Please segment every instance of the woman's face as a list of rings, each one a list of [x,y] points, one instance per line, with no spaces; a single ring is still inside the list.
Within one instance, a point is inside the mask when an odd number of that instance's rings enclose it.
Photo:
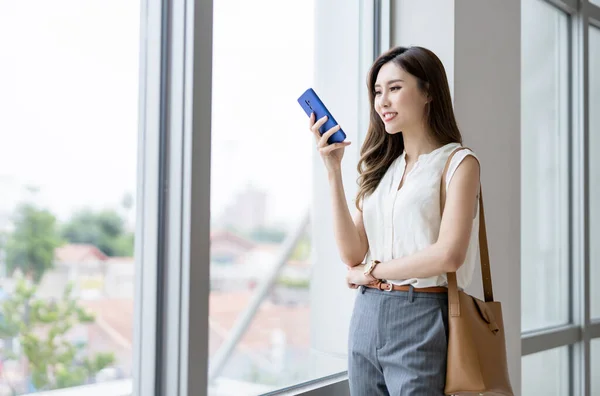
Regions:
[[[394,134],[422,123],[423,121],[425,107],[428,101],[427,97],[418,87],[418,80],[412,75],[408,73],[392,62],[388,62],[382,66],[378,74],[374,88],[375,95],[374,100],[374,108],[384,123],[386,132],[390,134]]]

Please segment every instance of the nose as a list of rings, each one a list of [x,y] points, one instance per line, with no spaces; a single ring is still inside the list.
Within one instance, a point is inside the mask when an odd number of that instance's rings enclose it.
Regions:
[[[382,93],[379,98],[379,106],[383,109],[384,109],[390,106],[390,102],[389,97],[387,93]]]

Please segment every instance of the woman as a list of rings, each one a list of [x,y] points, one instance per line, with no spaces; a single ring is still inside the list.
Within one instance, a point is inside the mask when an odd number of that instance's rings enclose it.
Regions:
[[[434,53],[422,47],[396,47],[381,55],[373,64],[367,80],[371,107],[368,133],[361,149],[356,214],[352,219],[344,194],[340,165],[347,142],[328,145],[327,140],[340,126],[334,127],[321,136],[318,131],[327,118],[316,120],[311,116],[310,125],[329,176],[334,214],[334,233],[341,257],[348,267],[347,282],[349,287],[361,289],[356,299],[349,332],[349,383],[352,396],[403,395],[444,395],[448,332],[447,272],[456,272],[459,289],[467,287],[478,262],[478,222],[479,163],[473,151],[461,149],[462,139],[455,120],[447,78],[442,63]],[[445,204],[442,217],[440,206],[440,194],[445,194]],[[446,162],[455,151],[445,175]]]

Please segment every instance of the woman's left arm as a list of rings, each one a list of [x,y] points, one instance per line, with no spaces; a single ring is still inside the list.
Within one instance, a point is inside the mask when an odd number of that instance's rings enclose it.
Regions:
[[[446,201],[441,223],[438,239],[434,244],[412,255],[380,263],[373,270],[372,275],[378,279],[396,279],[425,278],[449,272],[455,272],[464,262],[469,243],[479,190],[480,170],[478,159],[468,155],[460,164],[454,174],[446,195]]]

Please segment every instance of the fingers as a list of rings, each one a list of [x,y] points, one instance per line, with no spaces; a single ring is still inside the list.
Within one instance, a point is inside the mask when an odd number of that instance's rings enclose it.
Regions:
[[[313,129],[312,128],[315,122],[315,117],[316,117],[314,112],[312,112],[309,118],[309,129]]]
[[[328,145],[328,141],[329,137],[330,137],[339,130],[341,129],[340,125],[335,125],[337,126],[332,127],[321,136],[318,142],[318,147],[324,147]]]
[[[309,119],[309,125],[310,129],[313,133],[317,142],[317,147],[321,154],[327,156],[332,152],[336,150],[347,146],[351,144],[351,142],[347,141],[332,144],[328,144],[328,139],[334,134],[341,129],[341,125],[336,125],[321,135],[318,129],[327,121],[328,117],[324,116],[315,122],[315,114],[316,113],[312,112]]]
[[[346,276],[346,281],[348,288],[352,289],[356,289],[360,286],[359,285],[352,283],[351,278],[350,280],[350,276],[349,272]]]
[[[352,143],[348,141],[343,141],[345,142],[336,143],[328,145],[329,146],[319,148],[319,151],[321,155],[326,156],[330,155],[331,153],[332,152],[336,150],[350,145]]]
[[[316,116],[314,112],[313,111],[309,120],[309,124],[310,128],[318,142],[321,137],[321,135],[319,131],[319,128],[326,122],[328,117],[324,116],[315,122],[314,120]]]

